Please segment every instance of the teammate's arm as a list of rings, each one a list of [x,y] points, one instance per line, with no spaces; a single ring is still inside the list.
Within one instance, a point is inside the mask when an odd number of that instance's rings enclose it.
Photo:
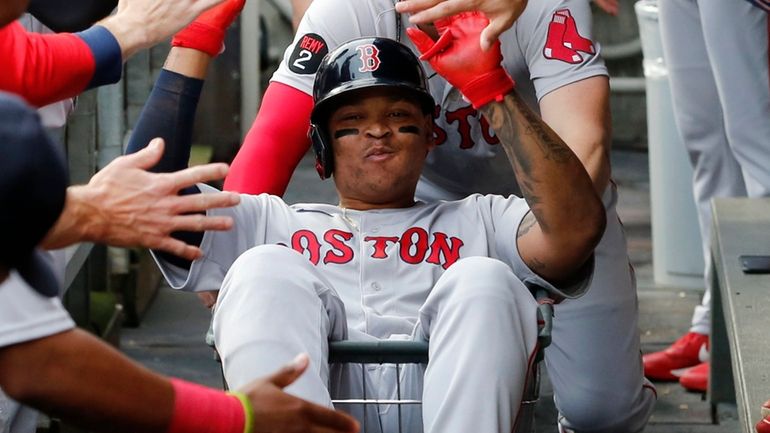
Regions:
[[[183,27],[203,11],[220,2],[222,0],[174,0],[159,2],[152,0],[121,0],[116,14],[105,19],[87,31],[77,34],[38,34],[26,32],[18,23],[1,23],[5,27],[0,28],[0,55],[5,59],[11,59],[0,68],[0,89],[19,94],[33,105],[40,106],[73,96],[89,88],[116,82],[120,79],[122,62],[138,51],[156,44]]]
[[[313,104],[311,96],[297,89],[281,83],[272,82],[268,87],[263,97],[261,107],[253,124],[232,164],[224,185],[225,190],[252,194],[267,193],[275,195],[283,195],[294,171],[311,144],[308,137],[309,120]]]
[[[482,53],[477,42],[478,36],[488,21],[481,13],[464,13],[436,23],[441,36],[435,43],[427,34],[415,28],[407,28],[408,35],[423,54],[421,58],[430,62],[434,69],[463,94],[489,121],[510,159],[520,188],[531,209],[530,221],[525,218],[519,227],[517,242],[520,256],[531,269],[554,283],[569,281],[589,259],[604,230],[606,218],[602,204],[585,169],[578,158],[554,131],[524,103],[515,90],[513,81],[501,66],[502,58],[499,41],[488,52]]]
[[[226,433],[243,433],[248,419],[252,421],[251,431],[296,431],[297,426],[307,427],[301,431],[357,432],[357,423],[345,415],[286,394],[280,390],[297,379],[307,367],[307,357],[301,358],[271,376],[253,382],[241,389],[253,408],[252,416],[247,416],[243,404],[232,396],[177,380],[173,382],[138,365],[114,349],[82,330],[70,330],[55,335],[0,348],[0,386],[11,398],[89,430],[111,433],[191,433],[199,431]]]
[[[490,24],[483,30],[480,36],[480,44],[485,52],[497,40],[502,33],[511,27],[527,6],[528,0],[401,0],[396,3],[395,8],[399,13],[407,13],[412,14],[409,21],[415,24],[428,24],[459,13],[469,11],[481,11],[490,20]],[[595,4],[605,12],[611,15],[617,15],[619,10],[619,0],[594,0]]]
[[[50,249],[63,247],[77,242],[88,241],[109,244],[115,246],[138,246],[166,251],[177,256],[193,260],[202,254],[197,244],[172,237],[172,233],[179,231],[227,230],[233,225],[232,218],[220,216],[214,217],[199,213],[212,208],[233,206],[239,202],[240,197],[230,193],[206,194],[199,197],[177,195],[178,191],[197,183],[223,178],[227,171],[226,164],[207,164],[172,173],[155,174],[147,171],[159,161],[163,152],[162,140],[157,140],[141,152],[116,159],[94,176],[87,185],[68,187],[64,211],[43,241],[42,246]]]
[[[594,76],[589,78],[566,85],[547,94],[540,100],[540,111],[543,119],[572,150],[582,162],[592,180],[597,193],[601,196],[608,185],[611,173],[609,153],[611,141],[611,128],[609,104],[609,85],[607,76]]]

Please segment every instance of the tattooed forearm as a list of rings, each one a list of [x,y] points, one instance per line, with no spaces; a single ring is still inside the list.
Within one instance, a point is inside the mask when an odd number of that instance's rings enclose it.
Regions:
[[[531,110],[521,98],[511,95],[507,95],[502,105],[494,104],[488,104],[481,108],[482,114],[487,117],[504,146],[511,147],[522,138],[517,139],[517,133],[513,113],[518,113],[522,116],[521,121],[523,128],[521,135],[529,137],[537,144],[545,158],[560,163],[568,163],[574,156],[569,148],[558,136],[536,113]]]
[[[520,111],[526,123],[525,134],[534,136],[536,142],[541,149],[546,159],[550,159],[559,163],[567,163],[572,156],[572,153],[566,145],[551,128],[519,98],[511,98],[516,105],[516,108]]]

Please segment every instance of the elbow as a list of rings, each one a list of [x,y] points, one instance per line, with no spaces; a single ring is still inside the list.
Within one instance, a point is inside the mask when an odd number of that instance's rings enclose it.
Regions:
[[[5,394],[12,399],[27,405],[33,405],[34,402],[41,399],[41,389],[40,384],[43,382],[36,369],[25,366],[24,356],[22,344],[8,347],[0,349],[0,387]]]
[[[593,200],[585,206],[585,210],[584,214],[580,220],[579,226],[584,228],[580,232],[575,246],[578,251],[584,251],[583,255],[585,259],[589,258],[603,237],[607,223],[607,219],[606,210],[601,200],[595,195]]]

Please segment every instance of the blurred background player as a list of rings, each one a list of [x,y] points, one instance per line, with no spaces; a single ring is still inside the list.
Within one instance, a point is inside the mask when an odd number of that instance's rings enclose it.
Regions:
[[[711,324],[711,199],[717,197],[765,197],[770,195],[770,79],[768,72],[768,13],[748,2],[719,2],[692,0],[668,0],[659,2],[659,15],[662,43],[667,66],[676,124],[693,166],[693,188],[703,244],[705,293],[699,306],[694,309],[690,330],[668,348],[644,356],[645,375],[653,380],[678,381],[687,389],[703,392],[707,390],[709,370],[708,357],[708,343]]]

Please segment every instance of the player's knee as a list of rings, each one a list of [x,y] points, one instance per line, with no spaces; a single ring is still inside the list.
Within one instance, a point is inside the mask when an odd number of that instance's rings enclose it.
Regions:
[[[634,395],[634,393],[623,396],[614,395],[610,398],[604,398],[580,399],[574,402],[565,404],[559,403],[559,410],[563,417],[560,422],[576,433],[603,433],[626,432],[630,433],[641,432],[644,428],[649,416],[650,402],[655,400],[647,401],[645,396]]]
[[[285,296],[289,294],[294,288],[304,291],[312,292],[312,285],[295,284],[302,280],[301,276],[312,266],[307,259],[293,249],[278,245],[261,245],[245,251],[233,264],[227,274],[223,283],[223,290],[245,290],[254,295],[261,293],[270,294],[275,293],[276,289]]]
[[[462,297],[466,294],[476,297],[483,297],[484,295],[510,297],[526,292],[525,286],[515,275],[509,266],[501,261],[486,257],[469,257],[457,261],[440,277],[438,286],[443,286],[454,294]]]

